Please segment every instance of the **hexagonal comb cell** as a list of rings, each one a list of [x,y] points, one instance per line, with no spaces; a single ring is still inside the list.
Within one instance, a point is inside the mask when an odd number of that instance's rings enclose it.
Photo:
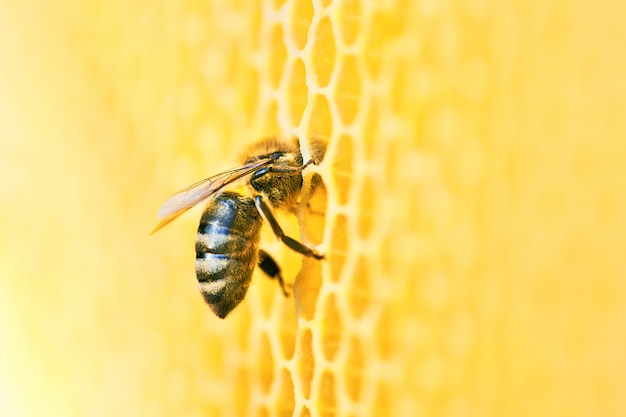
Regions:
[[[352,45],[358,36],[362,21],[360,0],[346,0],[339,3],[339,13],[340,19],[339,30],[343,43],[347,45]]]
[[[333,233],[330,248],[330,252],[327,257],[330,265],[331,275],[332,281],[339,281],[348,251],[349,236],[347,219],[345,215],[338,215],[335,219],[333,227],[334,232]]]
[[[361,86],[360,77],[356,62],[355,56],[345,56],[342,61],[336,86],[335,97],[337,103],[340,116],[343,124],[348,125],[352,124],[359,109],[359,103],[361,91]]]
[[[367,260],[360,256],[357,260],[355,269],[350,281],[348,296],[348,306],[353,318],[357,318],[361,317],[368,307],[370,303],[372,290],[370,282],[370,272],[368,266]]]
[[[365,366],[361,343],[357,337],[352,337],[350,343],[348,358],[345,369],[346,390],[352,401],[356,401],[360,398],[364,366]]]
[[[348,201],[348,197],[352,181],[353,173],[354,157],[353,152],[352,137],[345,135],[341,135],[338,139],[336,152],[337,156],[335,157],[334,164],[333,177],[335,185],[335,194],[337,201],[340,205],[345,205]]]
[[[374,199],[377,194],[376,190],[370,177],[365,177],[360,192],[360,199],[358,221],[358,231],[361,238],[366,239],[368,238],[373,227],[375,214],[374,213],[376,201]]]
[[[393,350],[395,337],[394,328],[394,322],[391,309],[388,305],[384,307],[379,318],[379,322],[376,325],[376,344],[380,356],[385,358],[390,356]]]
[[[310,137],[329,138],[331,136],[333,123],[332,116],[328,100],[324,95],[316,95],[313,99],[312,109],[308,127],[307,128],[307,136]]]
[[[334,294],[330,294],[325,301],[322,313],[321,342],[324,355],[326,359],[330,361],[334,359],[341,344],[343,331],[341,317]]]
[[[318,388],[318,402],[320,416],[328,417],[336,415],[336,404],[337,404],[335,388],[335,378],[333,373],[327,370],[323,372]]]
[[[296,59],[291,65],[289,72],[288,93],[287,100],[289,107],[289,113],[291,122],[294,126],[299,124],[303,113],[307,103],[308,89],[306,83],[306,72],[304,64],[301,59]]]
[[[397,17],[402,15],[400,14],[395,16],[380,10],[372,16],[368,30],[366,34],[366,39],[364,49],[366,51],[363,56],[371,78],[377,78],[380,74],[380,69],[385,65],[384,58],[389,56],[383,52],[388,51],[387,42],[391,39],[390,34],[402,30],[402,19]]]
[[[331,76],[336,62],[336,47],[332,25],[330,19],[328,17],[321,19],[315,30],[311,54],[317,58],[312,61],[313,69],[316,79],[318,85],[322,87],[328,85]]]
[[[297,360],[296,365],[296,369],[298,374],[299,384],[302,390],[302,394],[304,398],[309,398],[311,391],[311,383],[313,376],[315,365],[312,342],[312,332],[308,329],[302,330],[296,356]]]
[[[367,109],[364,119],[364,125],[362,131],[363,133],[360,139],[364,150],[364,157],[369,160],[376,158],[377,145],[380,143],[381,129],[384,129],[384,123],[381,122],[380,117],[380,107],[381,105],[378,99],[372,100]]]
[[[294,288],[294,296],[296,304],[296,310],[299,315],[308,320],[312,320],[315,316],[317,300],[322,283],[322,270],[321,261],[310,258],[305,258],[300,272],[296,278],[296,284]]]
[[[310,179],[309,186],[307,192],[303,192],[303,199],[302,204],[306,205],[301,228],[301,232],[305,237],[306,241],[312,244],[318,244],[322,241],[324,233],[326,221],[327,194],[326,187],[320,175],[315,172]]]
[[[294,394],[294,388],[290,372],[284,368],[280,373],[280,378],[278,396],[275,405],[276,414],[280,416],[292,416],[295,405]]]
[[[304,48],[307,42],[309,29],[313,16],[314,12],[311,0],[296,0],[293,5],[291,21],[291,37],[296,47],[301,50]]]
[[[289,298],[290,299],[280,300],[283,306],[280,315],[285,318],[280,324],[278,331],[278,336],[281,348],[282,358],[288,360],[293,356],[295,348],[297,325],[295,318],[293,304],[293,299]]]

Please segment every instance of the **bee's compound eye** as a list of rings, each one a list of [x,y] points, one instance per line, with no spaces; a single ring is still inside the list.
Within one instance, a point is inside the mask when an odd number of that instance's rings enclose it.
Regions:
[[[283,152],[275,152],[271,154],[271,158],[273,161],[277,161],[283,154]]]

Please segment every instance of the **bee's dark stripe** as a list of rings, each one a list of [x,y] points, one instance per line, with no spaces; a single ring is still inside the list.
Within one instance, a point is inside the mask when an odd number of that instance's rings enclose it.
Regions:
[[[231,233],[228,225],[219,224],[212,222],[206,222],[202,221],[199,225],[198,232],[206,234],[216,234],[227,235]]]
[[[216,304],[223,301],[224,295],[226,288],[227,283],[224,281],[219,282],[204,282],[199,284],[199,288],[205,300],[208,304]]]
[[[234,266],[240,263],[239,261],[231,259],[226,255],[220,254],[205,253],[203,258],[196,258],[196,274],[199,282],[216,281],[226,279],[229,277]]]
[[[211,308],[219,317],[224,318],[235,306],[239,304],[244,297],[247,291],[254,266],[254,264],[249,262],[245,263],[230,259],[221,269],[216,269],[216,260],[209,257],[205,259],[197,259],[196,264],[197,278],[199,282],[199,288],[205,300]]]
[[[212,310],[218,317],[223,318],[243,300],[248,288],[249,280],[240,285],[234,286],[226,281],[222,281],[199,283],[199,288],[203,297]]]
[[[233,231],[230,233],[202,233],[198,232],[196,236],[196,252],[199,253],[207,252],[225,254],[231,254],[246,251],[250,245],[249,239]]]
[[[196,253],[196,259],[204,259],[208,258],[213,259],[222,259],[227,260],[231,258],[228,254],[218,253],[202,252],[200,253]]]

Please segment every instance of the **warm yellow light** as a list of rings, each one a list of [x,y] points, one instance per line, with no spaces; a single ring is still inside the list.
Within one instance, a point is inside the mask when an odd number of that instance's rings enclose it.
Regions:
[[[624,5],[616,0],[599,6],[545,1],[483,2],[279,0],[260,2],[124,2],[89,0],[56,2],[4,0],[0,6],[0,416],[8,416],[492,416],[626,416],[622,385],[626,336],[626,215],[626,117],[626,79]],[[160,203],[182,187],[233,166],[245,145],[272,134],[324,140],[329,144],[323,163],[312,168],[306,183],[318,185],[296,218],[287,212],[279,220],[293,234],[312,244],[328,255],[324,261],[303,260],[266,235],[270,251],[280,256],[294,295],[284,298],[277,284],[256,273],[247,299],[222,322],[207,309],[197,291],[194,269],[194,239],[201,208],[193,210],[154,236],[149,236]]]

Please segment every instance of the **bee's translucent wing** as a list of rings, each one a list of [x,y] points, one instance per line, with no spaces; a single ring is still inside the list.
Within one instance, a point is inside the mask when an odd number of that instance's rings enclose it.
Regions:
[[[182,190],[168,198],[161,207],[157,216],[161,220],[150,234],[154,233],[188,210],[217,192],[227,185],[232,183],[242,178],[263,166],[271,162],[271,158],[264,158],[204,179]]]

